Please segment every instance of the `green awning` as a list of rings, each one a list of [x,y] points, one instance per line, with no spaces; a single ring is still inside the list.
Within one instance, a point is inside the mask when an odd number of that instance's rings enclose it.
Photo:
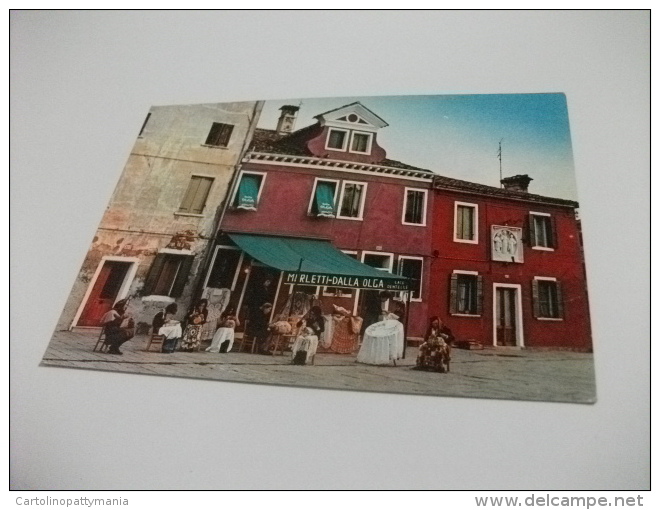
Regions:
[[[317,216],[330,217],[335,217],[335,212],[334,203],[335,183],[319,181],[316,188],[316,194],[315,198],[316,212]]]
[[[256,207],[259,189],[259,176],[244,174],[241,179],[236,200],[236,209],[256,210]]]
[[[343,253],[327,241],[286,237],[247,234],[229,233],[229,236],[236,245],[255,259],[264,264],[284,272],[283,283],[297,283],[303,285],[320,285],[345,288],[358,288],[377,290],[404,291],[408,289],[409,278],[380,271],[356,260]]]

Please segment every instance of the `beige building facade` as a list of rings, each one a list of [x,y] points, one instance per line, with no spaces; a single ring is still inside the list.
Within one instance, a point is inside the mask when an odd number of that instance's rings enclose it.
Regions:
[[[250,141],[263,106],[261,101],[234,103],[152,107],[147,116],[78,275],[57,326],[57,330],[100,327],[100,319],[118,300],[129,299],[128,311],[144,329],[155,314],[170,303],[176,302],[182,317],[195,297],[199,282],[230,188],[244,152]]]

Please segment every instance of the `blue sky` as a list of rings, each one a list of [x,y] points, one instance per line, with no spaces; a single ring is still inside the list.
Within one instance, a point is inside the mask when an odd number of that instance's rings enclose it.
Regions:
[[[572,150],[565,95],[558,93],[542,94],[445,95],[431,96],[347,97],[339,98],[267,100],[259,124],[261,128],[274,129],[280,113],[278,108],[285,104],[301,105],[296,125],[298,129],[315,122],[314,116],[343,105],[358,101],[384,119],[389,125],[378,132],[379,143],[387,152],[388,158],[431,170],[438,174],[499,187],[498,143],[502,140],[502,177],[525,173],[534,179],[530,185],[530,192],[547,196],[577,200]]]

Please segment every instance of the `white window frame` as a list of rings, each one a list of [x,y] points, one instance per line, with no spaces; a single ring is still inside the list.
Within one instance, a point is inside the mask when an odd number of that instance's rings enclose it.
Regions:
[[[262,192],[264,188],[267,175],[267,172],[263,172],[248,170],[241,170],[239,173],[238,179],[236,180],[229,204],[232,209],[236,209],[233,205],[239,188],[241,180],[244,175],[258,175],[262,177],[260,187],[258,192],[257,201],[256,205],[258,209],[260,203]]]
[[[541,246],[536,245],[536,238],[530,240],[530,244],[532,249],[536,250],[547,251],[555,251],[555,248],[551,247]],[[554,226],[552,220],[548,222],[550,231],[546,233],[551,237],[546,240],[552,242],[552,236],[557,235],[553,230]],[[531,216],[541,216],[545,217],[552,218],[552,215],[548,213],[544,213],[540,212],[530,211],[529,214]],[[536,226],[534,226],[535,235],[536,237]],[[530,221],[535,221],[532,217]]]
[[[307,211],[308,216],[313,216],[312,212],[312,208],[316,195],[317,185],[319,181],[324,182],[330,182],[335,184],[334,203],[335,211],[335,218],[337,215],[337,196],[341,181],[340,180],[315,177],[313,187]]]
[[[329,127],[327,135],[325,145],[325,149],[340,152],[346,152],[348,145],[350,137],[351,138],[350,134],[350,130],[346,129],[339,128],[333,127]],[[345,133],[345,135],[342,148],[334,148],[329,146],[329,142],[332,131],[340,131]]]
[[[478,204],[459,201],[454,201],[454,215],[453,238],[454,242],[473,244],[478,244],[479,240],[479,224],[478,220],[479,216],[478,211]],[[474,239],[471,240],[467,239],[462,239],[457,237],[458,210],[458,206],[469,207],[473,209],[474,233]]]
[[[327,292],[328,286],[323,287],[322,295],[325,297],[348,298],[353,297],[353,293],[352,289],[344,289],[340,288],[340,294],[331,293]],[[355,260],[358,260],[358,250],[340,250],[346,254],[356,255]],[[351,292],[347,294],[342,291],[349,290]]]
[[[564,320],[563,317],[535,317],[536,320],[545,321],[551,321],[559,322]],[[557,283],[557,278],[553,277],[534,276],[533,280],[538,281],[551,281]],[[556,306],[559,306],[558,302]],[[539,309],[540,311],[540,307],[539,305]]]
[[[288,294],[291,295],[293,291],[293,288],[294,284],[290,283],[287,283],[286,286],[288,286]],[[320,294],[320,287],[321,286],[317,285],[314,294],[315,298],[319,298]],[[297,284],[296,285],[298,287],[313,287],[313,285]]]
[[[208,285],[209,278],[213,270],[215,261],[218,254],[219,250],[224,250],[241,251],[238,263],[232,282],[231,286],[230,291],[235,291],[236,284],[241,270],[244,258],[245,253],[237,247],[228,245],[216,245],[213,255],[204,280],[203,288],[206,289]]]
[[[344,180],[341,184],[341,190],[337,204],[337,210],[336,219],[342,219],[359,221],[363,221],[364,208],[366,200],[367,191],[368,183],[358,181]],[[357,217],[341,216],[341,208],[344,196],[345,188],[346,184],[355,184],[363,186],[363,191],[360,204],[359,211],[359,216]]]
[[[387,272],[391,274],[393,269],[394,253],[392,252],[370,251],[362,251],[360,258],[360,262],[364,263],[365,255],[374,255],[389,256],[390,263],[389,264],[389,268],[377,268],[370,266],[377,270]],[[357,310],[360,299],[360,289],[356,289],[353,311],[353,315],[357,315]],[[389,298],[385,303],[385,307],[389,307]]]
[[[348,147],[348,152],[351,153],[368,155],[371,154],[373,143],[373,133],[362,131],[351,130],[350,135],[350,141]],[[358,151],[352,149],[354,139],[356,134],[364,135],[368,136],[367,151]]]
[[[493,283],[492,300],[492,314],[493,318],[492,327],[492,332],[493,336],[492,341],[495,348],[499,347],[497,344],[497,288],[511,288],[516,290],[516,318],[517,322],[516,335],[516,347],[525,347],[524,338],[522,303],[522,286],[519,284]]]
[[[474,276],[478,277],[480,272],[476,271],[464,270],[454,270],[453,269],[452,274],[461,274]],[[471,314],[457,313],[453,313],[452,316],[463,317],[478,317],[476,318],[483,316],[480,314]],[[477,295],[477,299],[479,299],[479,295]],[[483,307],[482,310],[483,312]]]
[[[419,188],[405,187],[404,190],[404,198],[402,214],[401,221],[403,225],[420,226],[425,227],[426,225],[427,210],[428,204],[428,190]],[[422,223],[414,223],[406,222],[405,219],[407,207],[408,197],[408,191],[422,192],[424,195],[424,202],[422,218]]]
[[[410,302],[422,302],[423,288],[424,264],[424,257],[418,256],[403,255],[399,255],[398,260],[398,267],[399,275],[402,275],[402,263],[401,261],[406,259],[411,260],[420,260],[422,264],[421,266],[421,270],[419,286],[419,298],[412,298],[411,296]],[[407,301],[407,291],[400,292],[400,297],[404,302]]]

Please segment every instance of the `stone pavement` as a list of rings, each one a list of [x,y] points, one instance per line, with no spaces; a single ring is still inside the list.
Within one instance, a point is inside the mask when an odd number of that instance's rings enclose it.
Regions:
[[[595,402],[596,397],[593,355],[588,353],[501,348],[470,351],[457,349],[452,350],[451,372],[446,374],[413,370],[418,348],[407,348],[406,359],[397,361],[397,365],[377,366],[357,364],[355,355],[317,354],[314,366],[292,366],[289,352],[279,356],[232,352],[226,355],[202,352],[165,354],[145,351],[148,337],[137,336],[122,346],[123,356],[91,352],[99,333],[59,331],[54,334],[41,365],[228,381],[339,389],[429,395],[587,403]]]

